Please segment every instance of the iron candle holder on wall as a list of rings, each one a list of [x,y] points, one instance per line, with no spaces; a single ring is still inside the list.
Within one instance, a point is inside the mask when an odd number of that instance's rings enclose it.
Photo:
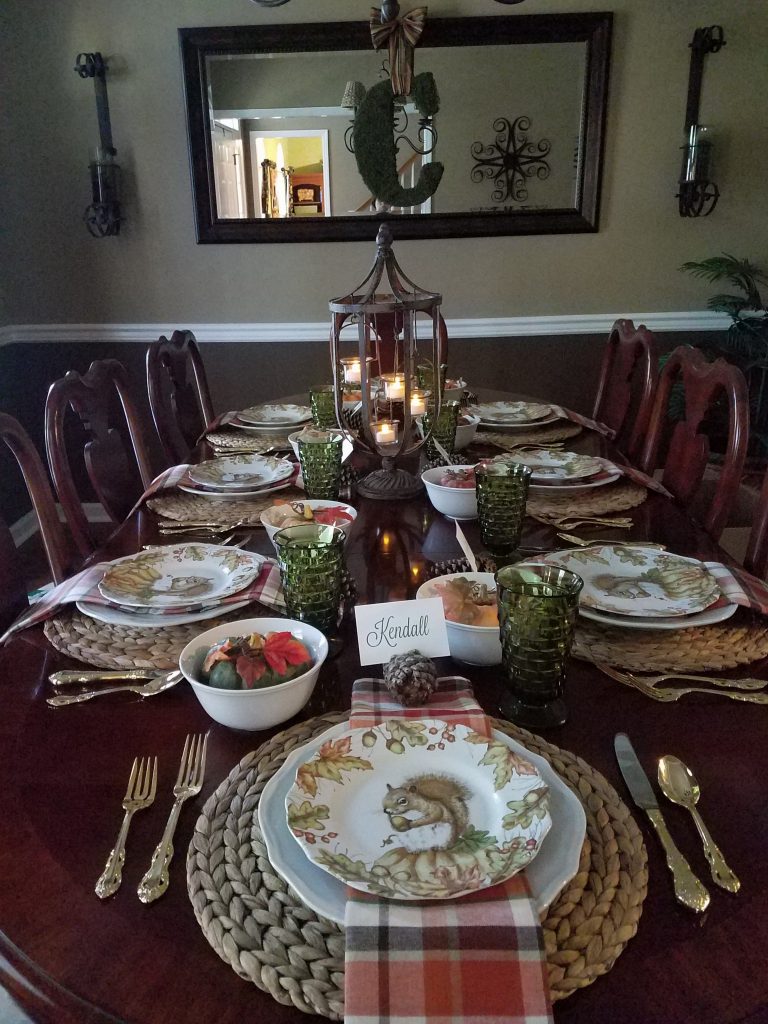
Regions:
[[[686,217],[708,216],[714,209],[720,196],[718,187],[711,179],[711,166],[712,144],[709,128],[699,123],[699,110],[704,61],[706,54],[718,52],[725,44],[722,26],[716,25],[697,29],[690,44],[691,54],[682,165],[678,195],[680,215]]]
[[[77,54],[74,70],[83,79],[93,78],[95,90],[97,113],[100,140],[89,165],[91,178],[92,202],[85,210],[84,219],[90,233],[95,237],[104,237],[118,235],[122,218],[119,199],[120,187],[120,168],[115,161],[117,151],[113,145],[106,82],[106,65],[100,52],[88,53]]]
[[[362,428],[352,439],[356,449],[381,457],[381,468],[372,472],[357,484],[358,492],[367,497],[386,500],[411,498],[423,489],[421,480],[396,464],[396,458],[415,453],[429,437],[429,430],[421,438],[414,429],[416,417],[425,406],[425,395],[415,387],[416,366],[419,359],[417,348],[417,317],[427,318],[431,325],[431,360],[435,367],[445,360],[444,331],[440,310],[442,295],[422,289],[408,278],[397,263],[392,248],[392,233],[386,224],[380,226],[376,239],[377,251],[374,264],[364,281],[348,295],[329,301],[329,308],[332,314],[331,351],[337,419],[342,429],[347,429],[343,418],[344,384],[360,385]],[[369,351],[370,339],[382,336],[377,324],[379,316],[398,325],[393,372],[382,375],[383,397],[373,388],[370,373],[372,358]],[[356,355],[342,357],[341,330],[349,319],[356,323],[358,344]],[[436,419],[441,407],[441,390],[436,387],[433,399]]]

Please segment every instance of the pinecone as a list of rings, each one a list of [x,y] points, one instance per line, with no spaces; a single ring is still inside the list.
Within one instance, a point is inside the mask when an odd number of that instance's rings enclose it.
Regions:
[[[437,670],[433,661],[416,650],[393,656],[384,668],[384,681],[392,696],[406,707],[414,707],[425,703],[436,687],[437,679]]]

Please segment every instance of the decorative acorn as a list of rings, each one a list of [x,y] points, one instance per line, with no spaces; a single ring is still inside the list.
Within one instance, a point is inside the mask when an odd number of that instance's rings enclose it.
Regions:
[[[425,703],[430,695],[435,690],[437,681],[437,670],[433,661],[415,650],[402,654],[393,656],[384,668],[384,681],[392,696],[406,707],[414,707]]]

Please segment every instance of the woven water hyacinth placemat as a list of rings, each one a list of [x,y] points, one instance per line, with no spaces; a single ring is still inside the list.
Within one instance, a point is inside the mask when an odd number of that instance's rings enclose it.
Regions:
[[[573,655],[592,662],[602,662],[633,672],[698,672],[730,669],[768,657],[768,619],[740,610],[732,618],[722,623],[679,630],[660,631],[614,628],[579,617],[574,636]]]
[[[617,482],[572,495],[529,493],[526,505],[526,514],[542,522],[557,525],[561,519],[582,516],[600,516],[630,509],[639,506],[647,498],[647,489],[624,478]]]
[[[260,513],[276,503],[307,499],[305,493],[299,489],[291,487],[262,497],[231,500],[227,499],[223,500],[180,492],[172,492],[148,500],[146,504],[156,514],[170,520],[183,523],[214,522],[223,526],[237,522],[246,525],[260,526]]]
[[[272,995],[278,1002],[340,1021],[343,1015],[344,929],[312,912],[279,875],[269,860],[256,813],[263,788],[291,751],[349,716],[346,712],[310,719],[284,731],[242,760],[204,804],[187,855],[187,888],[200,926],[215,951],[239,976]],[[559,1001],[607,972],[635,933],[647,890],[647,854],[641,835],[627,807],[607,780],[578,757],[504,721],[493,724],[547,760],[581,800],[587,817],[587,832],[578,872],[546,912],[543,923],[551,996]]]

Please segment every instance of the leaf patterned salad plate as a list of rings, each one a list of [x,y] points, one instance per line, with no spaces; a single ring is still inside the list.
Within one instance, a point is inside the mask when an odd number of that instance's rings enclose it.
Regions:
[[[520,453],[510,453],[505,456],[505,461],[528,466],[532,470],[531,481],[544,483],[581,481],[599,474],[603,469],[603,462],[596,457],[570,452],[558,452],[542,449]]]
[[[324,743],[314,755],[299,765],[285,804],[289,829],[312,863],[357,889],[384,897],[405,900],[454,898],[499,883],[526,867],[536,856],[552,824],[549,788],[532,762],[498,740],[480,734],[465,725],[435,720],[393,719],[371,728],[348,731],[336,740]]]
[[[193,482],[208,488],[226,491],[248,490],[253,491],[270,488],[289,479],[295,469],[289,461],[268,456],[245,454],[212,459],[190,467],[188,475]]]
[[[192,543],[147,550],[115,560],[106,570],[98,586],[102,596],[118,605],[148,608],[186,608],[193,605],[200,607],[214,603],[239,592],[256,578],[263,563],[263,556],[224,546]]]
[[[533,425],[538,426],[553,422],[559,418],[550,405],[520,401],[497,401],[495,402],[481,403],[470,408],[472,412],[480,416],[480,424],[487,426],[501,426],[520,429]]]
[[[292,426],[311,420],[311,409],[305,405],[271,403],[248,408],[238,413],[238,418],[245,423],[257,426],[267,427],[272,426]]]
[[[653,548],[605,544],[582,549],[557,551],[539,560],[576,572],[585,581],[579,600],[579,611],[593,610],[623,617],[681,617],[703,612],[721,598],[721,592],[715,579],[701,562]]]

